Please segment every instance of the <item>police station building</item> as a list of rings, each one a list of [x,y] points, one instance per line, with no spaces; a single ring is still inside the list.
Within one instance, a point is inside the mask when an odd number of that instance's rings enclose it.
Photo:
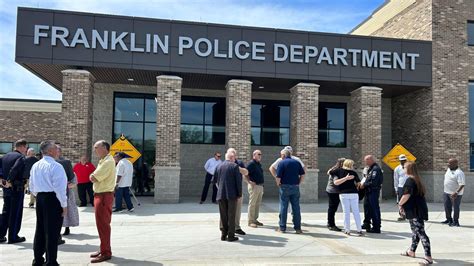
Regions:
[[[143,156],[134,163],[139,170],[145,162],[152,169],[150,185],[154,192],[155,202],[176,202],[188,199],[198,201],[205,176],[203,165],[217,151],[224,153],[229,146],[237,150],[239,159],[249,161],[253,150],[262,150],[266,182],[265,197],[277,199],[278,191],[268,168],[284,146],[290,145],[307,167],[305,182],[301,187],[302,201],[313,202],[326,197],[327,170],[340,157],[353,158],[359,171],[363,166],[363,155],[372,154],[380,161],[394,144],[400,143],[416,156],[431,200],[440,201],[443,193],[443,178],[448,158],[457,157],[466,175],[465,201],[473,201],[470,153],[470,105],[473,99],[474,59],[474,1],[388,1],[348,34],[337,34],[178,21],[30,8],[18,8],[16,46],[16,62],[62,92],[62,101],[43,101],[4,99],[0,100],[0,154],[10,150],[13,141],[23,137],[34,145],[45,139],[56,139],[62,144],[65,156],[76,163],[82,154],[91,155],[93,164],[98,162],[91,148],[95,140],[104,139],[112,143],[123,134]],[[392,170],[384,166],[385,176],[383,198],[393,197]]]

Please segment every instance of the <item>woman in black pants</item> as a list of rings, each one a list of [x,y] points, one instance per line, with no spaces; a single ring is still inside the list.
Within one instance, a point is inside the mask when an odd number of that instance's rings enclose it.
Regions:
[[[342,168],[343,163],[345,159],[346,158],[338,158],[338,159],[336,163],[333,167],[329,169],[327,173],[328,175],[328,183],[326,189],[326,191],[328,195],[328,210],[327,221],[328,219],[327,225],[328,229],[332,231],[341,231],[341,229],[336,226],[335,223],[335,214],[337,211],[340,202],[339,195],[339,190],[338,186],[334,185],[333,178],[334,178],[331,174],[330,176],[330,171],[331,171],[338,168]]]
[[[425,188],[422,182],[415,163],[413,162],[407,162],[405,165],[405,170],[408,177],[403,188],[403,195],[399,202],[400,213],[405,215],[409,222],[412,233],[412,243],[409,249],[400,255],[411,257],[415,258],[415,252],[420,241],[421,240],[425,252],[425,256],[423,260],[420,264],[432,264],[433,260],[431,254],[430,240],[426,234],[423,222],[428,220],[428,209],[425,197]]]

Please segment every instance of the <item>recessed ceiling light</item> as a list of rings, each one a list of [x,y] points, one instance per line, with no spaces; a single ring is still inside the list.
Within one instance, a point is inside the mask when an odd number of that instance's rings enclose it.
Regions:
[[[133,78],[129,78],[127,79],[129,82],[133,82],[135,80]]]

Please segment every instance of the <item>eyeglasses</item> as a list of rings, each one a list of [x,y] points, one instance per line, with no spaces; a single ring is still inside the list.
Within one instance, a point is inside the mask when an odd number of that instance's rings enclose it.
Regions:
[[[221,155],[216,155],[216,157],[221,158]]]
[[[263,154],[257,154],[255,155],[261,156]]]

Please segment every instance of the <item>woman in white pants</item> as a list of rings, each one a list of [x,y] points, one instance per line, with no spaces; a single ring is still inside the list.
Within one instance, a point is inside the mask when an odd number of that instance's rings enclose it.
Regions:
[[[357,236],[363,236],[361,225],[361,220],[359,210],[359,198],[358,193],[357,186],[360,180],[357,174],[353,169],[354,160],[346,159],[343,164],[342,168],[331,170],[330,174],[336,177],[334,180],[334,184],[338,186],[340,192],[339,196],[341,201],[344,215],[344,233],[350,236],[350,213],[352,212],[356,225],[357,231]]]

